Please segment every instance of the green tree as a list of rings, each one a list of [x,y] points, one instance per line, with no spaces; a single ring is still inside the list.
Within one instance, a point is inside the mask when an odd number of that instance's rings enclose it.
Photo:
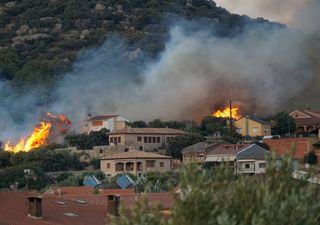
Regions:
[[[296,124],[294,119],[286,112],[282,111],[283,112],[280,112],[274,117],[275,125],[272,131],[274,135],[279,135],[283,136],[284,135],[293,134],[296,128]]]
[[[318,186],[304,181],[298,181],[291,178],[291,159],[285,159],[280,167],[273,161],[268,164],[266,176],[262,177],[243,176],[235,177],[232,170],[227,167],[223,167],[213,172],[202,169],[197,164],[190,165],[182,170],[181,175],[181,179],[179,184],[180,190],[179,194],[175,198],[175,204],[171,211],[171,215],[165,221],[159,213],[161,209],[149,208],[148,202],[141,200],[137,202],[135,206],[127,211],[122,210],[119,219],[113,221],[113,225],[140,225],[145,224],[180,225],[246,225],[250,224],[259,225],[281,225],[285,224],[296,225],[305,224],[312,225],[316,225],[320,224],[320,218],[319,213],[320,207]],[[152,223],[145,222],[150,220]]]
[[[187,135],[178,136],[171,139],[170,140],[167,147],[167,154],[171,156],[176,159],[180,159],[182,158],[182,154],[181,153],[182,149],[188,146],[202,141],[206,139],[201,135],[197,134],[185,134]]]

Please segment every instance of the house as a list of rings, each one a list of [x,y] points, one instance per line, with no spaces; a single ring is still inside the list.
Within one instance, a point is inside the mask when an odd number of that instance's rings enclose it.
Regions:
[[[252,116],[246,115],[234,122],[234,126],[236,127],[236,132],[242,135],[243,136],[257,137],[260,136],[267,136],[271,135],[271,124],[258,118],[254,116]]]
[[[222,143],[206,141],[202,141],[204,142],[199,142],[190,146],[185,147],[181,152],[183,157],[183,163],[198,163],[200,164],[205,163],[206,155],[209,149],[210,149],[215,146],[221,145]]]
[[[311,151],[315,150],[316,145],[313,144],[316,144],[319,140],[319,139],[315,137],[305,137],[303,138],[291,138],[269,139],[264,139],[263,142],[264,143],[268,145],[271,152],[276,152],[274,153],[278,156],[282,156],[286,154],[292,154],[292,158],[295,160],[304,161],[304,157]]]
[[[144,173],[149,171],[166,172],[171,170],[171,161],[173,159],[169,156],[162,155],[154,153],[135,150],[129,150],[129,151],[116,154],[100,159],[100,168],[106,175],[113,176],[123,173],[131,173],[137,176],[139,176]]]
[[[89,133],[93,131],[99,131],[104,128],[110,131],[111,132],[115,130],[122,129],[126,126],[126,122],[129,122],[129,120],[120,115],[101,115],[93,116],[89,115],[87,119],[85,120],[81,126],[81,133]]]
[[[256,144],[252,144],[248,146],[245,146],[236,156],[236,173],[239,174],[260,174],[265,173],[267,164],[266,157],[270,156],[270,152]]]
[[[295,131],[297,135],[302,134],[312,134],[312,133],[319,136],[320,138],[320,131],[319,133],[320,125],[320,111],[302,110],[296,110],[288,114],[295,120],[296,124],[296,131]]]
[[[221,145],[213,146],[207,150],[209,151],[207,152],[205,161],[208,165],[212,167],[216,167],[221,165],[221,163],[228,163],[230,166],[234,166],[237,154],[242,150],[242,148],[246,146],[245,144],[219,144]]]
[[[128,150],[130,148],[144,150],[154,150],[162,148],[169,142],[169,140],[175,137],[187,134],[187,132],[175,129],[169,128],[133,128],[126,126],[125,128],[120,130],[116,130],[110,133],[109,134],[109,145],[119,145],[126,146]]]

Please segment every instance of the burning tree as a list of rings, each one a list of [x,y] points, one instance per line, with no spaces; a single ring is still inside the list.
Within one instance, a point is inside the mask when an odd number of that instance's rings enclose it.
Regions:
[[[27,152],[31,150],[42,146],[48,144],[49,137],[52,135],[59,135],[63,135],[67,133],[70,126],[71,126],[71,122],[66,116],[62,115],[54,115],[48,112],[45,119],[37,124],[33,129],[30,135],[26,138],[21,138],[19,142],[12,146],[9,140],[4,146],[4,150],[7,151],[16,153],[22,151]]]

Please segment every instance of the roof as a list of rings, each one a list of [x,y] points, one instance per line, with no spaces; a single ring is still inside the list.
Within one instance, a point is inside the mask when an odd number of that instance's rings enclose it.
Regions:
[[[235,155],[242,150],[244,146],[248,146],[250,145],[238,144],[222,144],[217,147],[213,146],[213,147],[208,149],[208,151],[207,156],[214,155]]]
[[[265,121],[261,119],[251,115],[248,115],[244,116],[239,119],[238,120],[238,121],[244,118],[246,118],[250,120],[254,121],[260,124],[267,126],[271,126],[271,123]]]
[[[310,125],[320,125],[320,112],[316,111],[306,110],[296,110],[290,113],[290,115],[295,119],[296,123],[297,126]],[[295,113],[296,112],[298,112],[303,114],[307,117],[303,118],[297,118],[291,115]]]
[[[119,159],[171,159],[171,157],[155,153],[147,152],[136,150],[131,150],[129,151],[111,155],[107,157],[101,158],[101,160]]]
[[[270,153],[269,151],[261,147],[256,144],[251,144],[253,145],[246,146],[236,155],[237,160],[247,159],[264,160],[267,154],[268,156]]]
[[[87,120],[91,121],[94,120],[106,120],[116,117],[120,116],[118,115],[98,115],[96,116],[91,117]]]
[[[203,142],[199,142],[195,144],[188,146],[184,148],[183,147],[182,153],[197,152],[206,152],[208,148],[213,147],[211,146],[215,146],[221,143],[217,143],[204,141]]]
[[[57,195],[53,194],[44,196],[42,200],[42,219],[35,219],[27,217],[26,192],[0,192],[0,224],[15,225],[44,225],[48,224],[53,225],[75,225],[73,224],[82,225],[99,225],[106,224],[107,212],[107,199],[106,194],[92,194],[90,193],[82,195]],[[164,209],[169,209],[173,207],[174,201],[173,193],[164,192],[166,193],[150,193],[146,195],[150,203],[162,205]],[[109,189],[110,194],[115,194],[120,193],[120,200],[124,208],[130,209],[133,205],[136,199],[145,194],[137,194],[133,192],[129,193],[128,190]],[[66,189],[74,190],[76,194],[89,188],[77,187],[71,187]],[[72,214],[77,216],[68,216],[64,214]],[[121,194],[127,191],[127,194]],[[78,188],[81,191],[77,191]]]
[[[135,128],[127,127],[127,128],[119,130],[114,131],[110,133],[109,134],[109,135],[116,134],[161,134],[166,135],[164,134],[171,135],[178,135],[187,134],[187,132],[171,128]]]

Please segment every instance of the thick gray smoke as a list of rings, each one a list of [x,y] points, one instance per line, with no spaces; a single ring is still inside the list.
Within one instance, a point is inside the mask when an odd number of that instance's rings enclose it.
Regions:
[[[204,29],[194,33],[189,33],[182,26],[176,25],[171,29],[171,37],[159,60],[146,66],[140,73],[141,82],[134,82],[129,76],[136,77],[128,71],[121,71],[128,74],[119,74],[117,70],[109,67],[109,49],[104,47],[98,50],[89,51],[78,66],[79,72],[67,76],[57,90],[60,100],[54,107],[54,111],[62,111],[72,116],[78,115],[83,118],[87,112],[100,113],[120,113],[132,119],[150,119],[154,118],[173,119],[181,119],[200,118],[210,113],[210,106],[215,103],[220,104],[227,103],[228,99],[234,99],[251,113],[270,113],[281,109],[284,103],[301,91],[314,76],[305,53],[304,36],[286,29],[267,30],[253,29],[237,38],[216,38]]]
[[[78,126],[88,113],[95,114],[118,113],[132,120],[140,119],[147,120],[156,118],[167,119],[198,119],[211,113],[213,104],[227,104],[229,99],[234,99],[236,104],[241,105],[245,113],[253,113],[264,114],[273,113],[279,110],[290,110],[292,106],[302,107],[315,105],[319,101],[316,94],[319,90],[319,59],[319,45],[315,38],[319,27],[319,20],[313,20],[318,16],[313,9],[320,5],[316,4],[311,8],[305,7],[300,15],[310,15],[299,23],[313,22],[308,29],[296,31],[294,29],[262,27],[249,28],[245,33],[233,38],[219,38],[213,35],[204,24],[195,24],[197,30],[191,32],[185,23],[178,23],[172,26],[166,47],[157,60],[151,60],[138,49],[133,48],[130,53],[121,40],[115,38],[107,40],[103,46],[81,52],[72,72],[65,75],[64,79],[57,84],[52,96],[53,100],[46,110],[56,113],[64,113]],[[2,117],[0,138],[16,137],[30,125],[27,121],[35,122],[38,114],[43,109],[37,107],[39,93],[34,92],[21,98],[16,98],[8,86],[2,85],[1,90],[1,95],[3,99],[10,108],[1,108],[0,113]],[[25,117],[22,123],[14,123],[10,113],[18,111]],[[139,60],[139,65],[127,62]]]

